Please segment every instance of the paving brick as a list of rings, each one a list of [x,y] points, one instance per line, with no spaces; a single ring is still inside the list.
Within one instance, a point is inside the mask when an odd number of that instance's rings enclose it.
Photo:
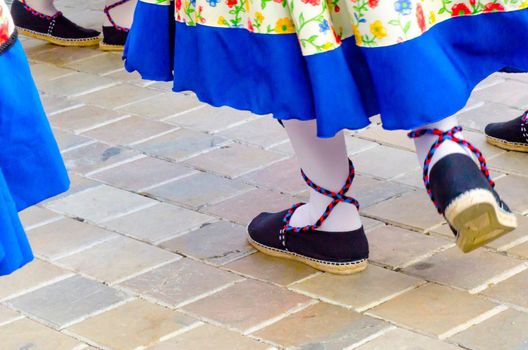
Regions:
[[[44,208],[37,206],[32,207],[28,208],[19,213],[20,219],[26,231],[44,224],[58,220],[61,218],[61,215]]]
[[[215,268],[205,264],[188,259],[181,259],[175,262],[145,273],[121,283],[120,286],[139,294],[144,297],[152,298],[166,305],[174,307],[180,307],[183,305],[199,299],[217,290],[225,287],[237,281],[241,281],[243,278],[232,273]]]
[[[260,253],[256,253],[248,256],[225,265],[226,268],[231,270],[251,277],[285,286],[305,278],[316,273],[316,270],[302,263],[290,260],[276,258]]]
[[[524,181],[527,182],[528,180],[527,176],[528,172],[528,165],[526,161],[526,154],[518,152],[507,152],[496,157],[489,161],[489,166],[495,169],[508,173],[516,174],[524,177]]]
[[[73,134],[73,133],[60,130],[56,129],[53,129],[53,133],[61,152],[66,152],[75,148],[88,145],[94,142],[94,141],[86,137],[78,135]]]
[[[259,186],[269,189],[294,195],[300,193],[308,188],[301,176],[298,163],[295,158],[291,158],[275,163],[262,169],[257,170],[243,176],[243,180]]]
[[[43,62],[59,66],[62,66],[72,62],[93,57],[104,54],[101,51],[95,48],[66,47],[60,47],[52,46],[50,50],[41,50],[43,51],[32,55],[32,59]]]
[[[423,259],[434,252],[445,249],[455,244],[442,238],[427,236],[423,234],[402,229],[392,226],[382,226],[367,233],[370,249],[370,260],[374,261],[393,268],[400,268],[408,265],[413,262]]]
[[[160,92],[142,88],[128,84],[120,84],[118,85],[112,86],[102,89],[97,90],[97,91],[80,96],[76,99],[82,102],[107,108],[114,109],[145,99],[161,94]]]
[[[255,251],[247,242],[247,232],[245,227],[224,221],[220,221],[211,224],[205,225],[199,229],[186,234],[164,242],[159,245],[163,248],[171,251],[219,265],[223,265]]]
[[[492,158],[496,157],[507,152],[497,147],[491,145],[487,143],[485,135],[479,132],[470,131],[469,130],[464,131],[464,135],[467,140],[481,151],[487,160],[491,163]]]
[[[175,129],[175,127],[165,123],[146,119],[134,116],[130,116],[130,117],[116,121],[112,123],[87,131],[83,135],[106,143],[120,145],[127,145],[137,143],[169,132],[170,131]]]
[[[237,140],[249,144],[266,148],[279,144],[288,139],[288,137],[283,127],[275,119],[267,117],[258,117],[254,120],[228,129],[219,133],[219,135],[227,138]]]
[[[528,294],[522,291],[526,291],[528,287],[528,271],[526,270],[499,283],[491,286],[482,292],[486,296],[508,303],[517,305],[528,309]]]
[[[505,122],[519,116],[520,114],[519,110],[505,105],[491,102],[487,102],[476,108],[458,114],[461,126],[465,129],[470,129],[483,132],[486,125],[490,123]]]
[[[198,228],[207,223],[214,221],[212,217],[193,211],[172,205],[163,203],[160,203],[156,205],[124,216],[107,222],[101,225],[115,231],[120,232],[140,240],[155,243],[169,239],[190,230]]]
[[[33,349],[46,350],[69,349],[73,349],[81,345],[81,342],[71,337],[35,322],[28,319],[23,319],[8,324],[0,328],[0,339],[2,339],[2,347],[5,349]]]
[[[38,259],[36,259],[23,268],[16,271],[10,275],[0,277],[0,300],[20,295],[38,287],[66,277],[71,273],[63,270],[56,266]]]
[[[155,96],[146,100],[135,102],[119,109],[119,111],[139,115],[145,118],[156,120],[166,119],[172,116],[204,105],[197,100],[195,96],[191,96],[184,94],[176,94],[172,92]],[[169,118],[166,122],[173,124]]]
[[[124,69],[117,70],[113,72],[105,74],[105,77],[109,78],[117,82],[128,84],[141,87],[150,87],[153,81],[143,80],[138,72],[134,72],[130,73]]]
[[[204,132],[215,133],[247,122],[255,119],[257,117],[246,111],[238,111],[229,107],[223,107],[217,108],[205,105],[201,108],[187,112],[183,112],[179,115],[173,117],[166,120],[169,123],[187,128]]]
[[[31,65],[31,70],[32,76],[36,84],[39,85],[49,80],[54,79],[75,73],[75,71],[68,69],[57,67],[57,66],[45,63],[39,63]]]
[[[252,280],[246,280],[210,296],[188,305],[184,306],[185,311],[242,331],[249,331],[267,321],[285,313],[300,307],[310,302],[309,298],[266,283]],[[265,307],[254,307],[263,301],[265,301]]]
[[[357,154],[352,157],[352,162],[353,160],[357,172],[367,174],[384,179],[388,179],[407,173],[418,171],[419,167],[415,153],[385,146],[378,146]]]
[[[23,317],[22,315],[15,311],[10,309],[5,306],[0,305],[0,326],[4,325],[10,322],[14,321]]]
[[[32,316],[56,328],[60,329],[74,322],[124,301],[127,297],[124,293],[108,287],[103,284],[78,276],[74,276],[44,287],[10,300],[8,304],[12,307]]]
[[[133,191],[140,192],[147,188],[173,180],[179,179],[189,175],[195,173],[192,169],[183,166],[179,164],[169,162],[149,157],[144,157],[112,168],[91,174],[90,177],[99,181],[118,187]]]
[[[181,313],[174,311],[143,301],[135,300],[106,312],[88,319],[69,328],[70,331],[104,346],[115,349],[126,350],[130,350],[155,345],[162,338],[193,325],[196,321]]]
[[[434,255],[427,259],[410,266],[405,269],[406,272],[421,277],[430,281],[435,281],[447,285],[468,290],[481,289],[486,287],[489,282],[515,268],[519,268],[523,262],[481,249],[474,251],[470,254],[465,254],[460,251],[458,247],[454,247]]]
[[[467,348],[483,350],[508,349],[524,349],[528,347],[528,335],[526,331],[528,328],[528,314],[511,309],[503,312],[452,337],[451,340],[456,342]],[[496,330],[500,330],[500,336],[497,336]]]
[[[123,118],[123,114],[113,111],[94,106],[89,106],[85,105],[80,107],[66,110],[55,114],[49,118],[51,123],[54,127],[77,133],[92,129],[98,126],[106,124],[119,119]]]
[[[53,201],[57,199],[66,197],[79,192],[96,187],[101,185],[100,183],[69,171],[68,175],[70,180],[70,187],[67,192],[65,192],[57,196],[51,198],[44,202],[43,204]]]
[[[393,146],[413,152],[415,151],[415,148],[413,140],[407,137],[407,132],[402,130],[403,131],[397,131],[385,130],[381,125],[368,128],[357,133],[358,137],[373,141],[389,146]]]
[[[274,146],[269,148],[269,150],[290,156],[294,156],[294,151],[290,142],[288,141],[287,141]]]
[[[362,214],[400,227],[423,231],[441,224],[444,220],[437,212],[425,191],[425,190],[414,192],[408,192],[399,197],[382,202],[363,210]]]
[[[124,237],[120,237],[104,242],[81,252],[58,260],[57,263],[69,269],[92,277],[110,284],[115,283],[165,263],[179,259],[179,256],[158,248]]]
[[[196,208],[208,203],[215,203],[253,189],[253,187],[245,184],[239,180],[229,180],[222,177],[206,173],[199,173],[194,175],[147,190],[146,192],[154,196],[179,203]]]
[[[314,297],[321,298],[326,301],[355,309],[361,311],[365,310],[392,298],[402,293],[407,290],[412,289],[424,283],[423,280],[379,267],[371,265],[361,273],[345,276],[341,276],[329,274],[322,274],[293,285],[289,288]]]
[[[94,75],[83,73],[74,73],[74,74],[43,82],[39,86],[39,90],[51,95],[66,96],[79,96],[90,92],[107,88],[115,84],[111,79]],[[79,100],[77,100],[83,102],[85,101]]]
[[[73,194],[67,197],[50,202],[46,206],[50,209],[67,214],[71,216],[86,219],[97,223],[144,208],[154,205],[159,202],[130,192],[103,185]]]
[[[367,175],[357,175],[354,179],[351,189],[350,195],[359,201],[361,208],[366,208],[380,202],[386,201],[390,198],[398,196],[411,190],[410,187],[393,182],[379,180]]]
[[[151,155],[171,160],[180,161],[215,149],[225,144],[227,140],[221,137],[208,135],[203,133],[186,129],[180,129],[136,145],[133,147]]]
[[[300,202],[293,197],[261,189],[256,189],[216,204],[206,207],[204,211],[243,225],[247,225],[255,217],[262,212],[279,212],[289,208],[293,203]]]
[[[243,145],[233,143],[190,159],[185,162],[185,163],[202,170],[209,171],[222,175],[234,178],[278,161],[285,157],[277,153]]]
[[[370,311],[374,315],[411,329],[424,333],[439,336],[443,335],[457,327],[467,323],[480,316],[494,309],[496,305],[475,295],[471,295],[467,293],[446,287],[433,284],[429,284],[410,291],[383,304]]]
[[[190,349],[211,350],[260,350],[271,349],[270,346],[258,341],[242,335],[236,332],[227,330],[220,327],[213,326],[208,324],[204,324],[183,334],[163,342],[149,349],[150,350],[186,350]]]
[[[110,146],[99,142],[95,142],[88,145],[71,150],[63,153],[63,159],[69,171],[76,172],[82,174],[88,174],[93,171],[108,167],[132,158],[138,157],[139,153],[134,151],[114,146]]]
[[[58,96],[48,95],[41,93],[40,95],[42,104],[47,115],[49,116],[58,112],[73,108],[76,108],[82,106],[82,103],[68,99],[64,97]]]
[[[417,171],[413,172],[404,174],[392,179],[393,182],[404,184],[412,187],[418,189],[423,190],[424,188],[423,175],[422,171]]]
[[[116,237],[116,234],[105,230],[96,226],[84,223],[68,218],[63,219],[41,226],[32,230],[27,234],[35,254],[48,260],[52,260],[72,254],[102,242]]]
[[[382,222],[377,220],[371,219],[367,217],[363,217],[362,215],[361,220],[363,227],[366,232],[373,230],[379,227],[385,226],[385,223]]]
[[[333,350],[343,349],[351,345],[355,344],[388,326],[385,322],[336,306],[324,303],[318,303],[291,315],[253,334],[259,337],[268,340],[285,347],[292,347],[306,349],[324,349]]]
[[[96,74],[103,74],[111,72],[117,70],[121,69],[123,65],[122,55],[118,53],[106,53],[102,55],[98,55],[85,59],[65,64],[64,66],[78,71],[87,73]]]
[[[497,84],[487,88],[478,91],[474,93],[475,97],[481,100],[499,103],[518,108],[528,107],[527,100],[528,102],[528,93],[527,84],[516,81],[508,81],[501,84]]]
[[[384,350],[388,349],[409,350],[460,350],[458,346],[453,345],[415,333],[402,329],[394,329],[379,337],[357,348],[357,350]]]

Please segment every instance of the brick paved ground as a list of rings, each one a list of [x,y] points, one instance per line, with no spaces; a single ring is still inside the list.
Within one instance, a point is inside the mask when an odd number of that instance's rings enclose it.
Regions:
[[[251,249],[245,241],[245,224],[261,210],[280,210],[306,195],[284,132],[271,118],[261,118],[227,108],[214,109],[198,102],[192,94],[171,94],[169,84],[146,82],[124,72],[119,55],[91,49],[58,48],[33,40],[24,40],[32,69],[73,182],[71,192],[21,213],[37,258],[35,262],[11,276],[0,279],[0,336],[2,349],[261,349],[280,348],[325,349],[463,349],[499,350],[528,349],[528,217],[528,155],[504,152],[486,145],[481,131],[487,122],[511,119],[528,105],[528,78],[524,75],[495,75],[481,84],[460,116],[467,136],[487,154],[498,188],[520,217],[520,230],[467,256],[457,251],[452,237],[426,197],[411,144],[402,133],[383,132],[378,125],[346,137],[359,174],[353,188],[360,202],[372,249],[371,266],[362,274],[346,277],[324,274],[300,264],[269,258]],[[64,9],[75,19],[95,27],[101,20],[97,9],[102,0]]]

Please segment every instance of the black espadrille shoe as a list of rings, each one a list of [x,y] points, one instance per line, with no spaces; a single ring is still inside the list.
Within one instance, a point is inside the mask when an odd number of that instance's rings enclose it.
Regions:
[[[15,0],[12,5],[11,10],[12,16],[19,33],[26,36],[46,41],[59,46],[94,46],[99,44],[100,38],[100,34],[98,31],[81,27],[67,19],[61,12],[57,12],[54,16],[48,16],[37,11],[26,5],[23,0]]]
[[[409,133],[409,137],[416,138],[426,134],[438,136],[438,140],[433,144],[425,160],[423,170],[423,177],[426,188],[439,213],[443,214],[455,235],[457,244],[463,252],[469,252],[490,242],[513,230],[517,227],[517,221],[515,216],[501,199],[494,189],[494,183],[490,177],[486,162],[481,152],[475,147],[465,140],[457,138],[455,134],[462,131],[462,127],[457,127],[445,132],[438,129],[423,129]],[[454,141],[475,154],[480,164],[480,170],[475,161],[468,156],[460,153],[448,155],[438,161],[429,172],[430,164],[434,154],[444,141]]]
[[[131,0],[121,0],[104,8],[104,12],[112,25],[113,26],[103,26],[103,40],[99,44],[100,49],[104,51],[123,51],[128,36],[129,28],[127,28],[117,25],[110,13],[110,10],[114,8],[130,1]]]
[[[487,136],[487,142],[500,148],[512,151],[528,152],[528,110],[523,115],[508,122],[496,123],[488,124],[485,129],[485,133]]]
[[[333,199],[319,220],[313,225],[302,227],[293,227],[289,224],[292,216],[296,209],[305,203],[294,204],[290,209],[277,213],[261,213],[248,225],[249,243],[258,250],[268,255],[300,261],[312,267],[322,271],[338,274],[350,274],[362,271],[367,267],[367,260],[369,252],[368,243],[363,227],[353,231],[343,232],[326,232],[317,230],[327,218],[338,203],[350,203],[359,208],[359,203],[355,199],[345,195],[350,188],[354,175],[354,168],[350,161],[350,173],[345,185],[339,192],[332,192],[318,186],[308,179],[301,169],[301,173],[307,184],[316,191]]]

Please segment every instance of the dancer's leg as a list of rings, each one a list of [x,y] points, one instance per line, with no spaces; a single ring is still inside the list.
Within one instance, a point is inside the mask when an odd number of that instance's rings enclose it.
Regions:
[[[335,137],[326,139],[316,137],[316,121],[285,120],[284,124],[292,145],[297,156],[299,164],[306,174],[314,183],[331,191],[339,191],[347,179],[349,172],[348,160],[344,136],[342,132],[338,133]],[[361,227],[361,222],[359,214],[355,206],[347,203],[339,203],[319,229],[323,231],[351,231]],[[320,217],[332,199],[323,195],[310,188],[310,195],[308,203],[298,208],[293,215],[290,225],[299,227],[314,224]]]

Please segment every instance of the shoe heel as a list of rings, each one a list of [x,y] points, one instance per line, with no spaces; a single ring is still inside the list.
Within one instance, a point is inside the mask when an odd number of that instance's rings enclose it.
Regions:
[[[473,190],[458,197],[446,210],[446,218],[458,233],[456,244],[463,252],[467,253],[476,249],[514,230],[517,226],[517,220],[514,214],[508,213],[502,210],[498,205],[495,198],[489,191],[483,190]]]

